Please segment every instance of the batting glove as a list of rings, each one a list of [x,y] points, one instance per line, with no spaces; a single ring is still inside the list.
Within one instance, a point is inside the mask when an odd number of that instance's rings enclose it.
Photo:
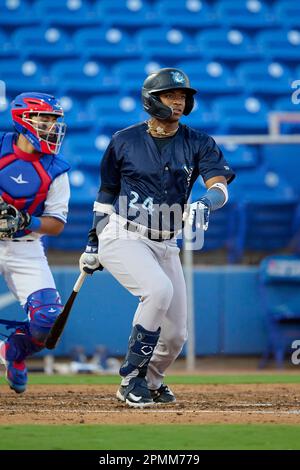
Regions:
[[[192,227],[195,223],[195,228],[201,228],[205,231],[208,229],[210,212],[210,202],[204,197],[200,199],[200,200],[193,203],[190,206],[188,221],[188,222]]]
[[[87,245],[85,251],[81,256],[79,261],[79,265],[80,271],[82,274],[84,272],[91,275],[96,271],[99,270],[103,270],[103,266],[100,264],[98,256],[98,246],[95,246]]]

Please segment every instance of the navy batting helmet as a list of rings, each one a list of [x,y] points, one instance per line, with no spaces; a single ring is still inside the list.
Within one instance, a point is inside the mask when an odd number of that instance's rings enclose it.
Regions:
[[[150,114],[153,117],[160,119],[168,119],[172,114],[172,109],[161,102],[158,95],[162,92],[175,89],[186,90],[186,102],[184,112],[186,116],[192,111],[194,104],[194,100],[193,95],[198,91],[192,88],[191,88],[189,79],[183,71],[175,68],[163,68],[149,75],[144,82],[142,89],[142,96],[143,106],[146,112]]]

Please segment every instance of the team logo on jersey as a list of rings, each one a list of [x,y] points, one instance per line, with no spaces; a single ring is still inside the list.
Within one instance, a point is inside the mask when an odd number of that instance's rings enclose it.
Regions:
[[[172,78],[175,83],[185,84],[185,78],[181,73],[176,71],[177,72],[171,72]]]
[[[29,182],[25,180],[23,180],[23,178],[22,174],[20,174],[16,177],[10,176],[10,178],[18,184],[28,184]]]

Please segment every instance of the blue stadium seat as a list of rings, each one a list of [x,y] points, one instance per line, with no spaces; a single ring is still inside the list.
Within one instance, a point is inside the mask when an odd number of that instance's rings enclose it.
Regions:
[[[102,59],[108,63],[124,59],[124,57],[128,59],[135,59],[141,56],[142,52],[135,42],[124,32],[116,28],[85,28],[78,31],[74,36],[74,44],[77,51],[81,51],[86,57]]]
[[[298,1],[292,0],[286,0],[282,1],[278,1],[276,5],[275,3],[274,10],[274,14],[279,24],[283,24],[286,28],[300,28],[300,6]]]
[[[227,161],[230,165],[235,171],[243,170],[251,168],[255,168],[259,166],[260,162],[260,159],[257,147],[248,145],[225,144],[220,146]]]
[[[245,91],[250,94],[263,95],[267,97],[274,95],[290,94],[291,88],[292,75],[289,69],[283,64],[275,62],[253,62],[247,63],[247,62],[239,65],[236,70],[237,76],[243,84]]]
[[[51,69],[51,75],[53,80],[56,84],[61,94],[74,95],[78,98],[86,98],[93,95],[103,93],[114,93],[119,91],[119,81],[117,77],[114,77],[108,74],[106,69],[102,64],[97,61],[70,60],[56,62]]]
[[[187,117],[183,117],[183,124],[186,120],[187,125],[197,130],[198,130],[213,134],[217,133],[217,128],[219,123],[216,118],[215,113],[212,112],[210,104],[208,100],[203,100],[200,93],[194,98],[195,102],[193,111]]]
[[[0,45],[1,43],[0,52],[0,58],[7,59],[11,58],[15,58],[17,59],[19,55],[18,49],[13,45],[6,34],[1,30],[0,31]]]
[[[200,97],[210,95],[214,96],[218,95],[231,94],[242,92],[243,90],[242,86],[231,71],[228,66],[219,62],[209,61],[204,62],[200,61],[185,61],[177,64],[176,66],[184,71],[189,76],[192,86],[198,90]]]
[[[48,237],[48,246],[49,248],[67,251],[78,250],[83,251],[86,245],[88,232],[92,225],[92,212],[93,202],[95,199],[96,191],[87,202],[84,196],[84,191],[78,191],[72,187],[72,193],[71,201],[69,209],[68,221],[62,233],[59,237]]]
[[[275,100],[273,106],[273,110],[285,112],[284,111],[290,112],[294,112],[299,113],[300,111],[300,106],[292,102],[291,96],[291,92],[290,91],[290,96],[279,98]]]
[[[290,91],[289,96],[282,98],[276,100],[273,105],[273,111],[286,112],[290,113],[294,113],[298,115],[298,122],[291,122],[281,123],[280,128],[280,132],[283,134],[295,134],[293,133],[300,134],[300,123],[299,119],[300,111],[300,104],[293,103],[292,98],[292,91]],[[300,97],[300,95],[298,92],[298,101]]]
[[[176,2],[171,2],[167,0],[160,0],[157,4],[157,8],[162,26],[163,25],[167,26],[170,28],[178,28],[189,32],[193,29],[198,31],[204,28],[215,26],[218,22],[214,9],[208,4],[210,3],[197,0],[190,1],[184,0],[176,0]]]
[[[80,170],[84,173],[86,169],[96,169],[96,176],[99,176],[99,166],[102,156],[104,149],[98,144],[97,146],[97,137],[96,133],[89,132],[84,134],[71,136],[67,135],[64,143],[63,152],[67,159],[71,164],[73,169]]]
[[[268,132],[267,117],[268,108],[266,104],[263,100],[253,97],[238,97],[234,98],[228,97],[216,99],[213,103],[213,109],[216,115],[223,133],[233,133],[242,134],[255,133],[259,134]]]
[[[0,61],[0,74],[1,80],[5,80],[7,92],[10,96],[14,96],[24,91],[29,90],[52,93],[55,89],[44,68],[39,64],[33,61],[24,61],[17,59],[8,59],[4,61]]]
[[[235,237],[236,226],[235,213],[236,212],[235,205],[230,201],[220,210],[212,212],[210,218],[209,228],[204,236],[204,242],[203,251],[206,251],[218,249],[226,249],[227,253],[228,262],[231,262],[231,251],[232,241]]]
[[[144,115],[140,100],[136,100],[129,96],[123,96],[119,95],[114,97],[106,96],[93,98],[89,101],[87,109],[97,124],[101,126],[110,127],[113,132],[137,123],[144,119]]]
[[[29,25],[39,25],[39,19],[32,10],[31,5],[27,1],[21,0],[0,0],[0,26],[6,29],[10,29],[12,27],[19,27]]]
[[[195,44],[193,39],[185,32],[177,29],[159,28],[155,28],[151,29],[145,29],[136,34],[136,41],[143,52],[144,58],[162,62],[171,66],[171,61],[176,62],[186,59],[199,58],[200,54],[199,47]]]
[[[284,176],[274,171],[264,164],[254,168],[240,168],[237,178],[230,184],[231,198],[238,202],[252,203],[256,204],[277,202],[275,203],[296,202],[298,197],[293,188],[286,180]]]
[[[96,16],[91,4],[87,2],[79,0],[44,0],[35,2],[35,10],[36,14],[44,24],[62,27],[66,30],[72,27],[82,27],[96,24],[100,22]]]
[[[141,95],[141,88],[144,81],[147,75],[158,69],[162,68],[162,65],[157,62],[150,61],[146,60],[139,60],[129,61],[119,62],[113,67],[112,74],[114,76],[119,80],[124,94],[134,94],[140,97]]]
[[[231,201],[237,203],[237,211],[236,215],[237,229],[230,251],[230,260],[233,262],[240,262],[246,249],[255,250],[272,251],[286,248],[292,238],[295,226],[296,211],[299,199],[292,187],[283,177],[272,171],[268,171],[265,167],[261,167],[251,170],[239,171],[237,179],[230,185],[230,193]]]
[[[245,250],[253,250],[273,252],[278,250],[287,249],[292,240],[295,229],[295,217],[298,201],[294,199],[290,201],[276,202],[256,202],[240,203],[237,217],[238,227],[238,231],[230,252],[232,262],[241,262]]]
[[[130,31],[148,27],[154,27],[159,25],[159,20],[155,11],[148,2],[136,0],[123,0],[116,2],[109,0],[98,0],[96,3],[96,12],[103,24],[107,25],[107,26],[119,28],[123,30]]]
[[[9,105],[11,100],[6,98],[6,102],[2,102],[2,99],[0,102],[0,132],[7,132],[12,130],[12,118]]]
[[[294,79],[298,80],[296,84],[295,84],[293,88],[296,89],[296,86],[299,92],[300,84],[299,80],[300,74],[299,76],[300,72],[300,67],[299,63],[297,67],[296,68],[294,76],[293,74],[293,79]],[[300,95],[298,91],[298,100],[300,97]]]
[[[298,157],[300,149],[300,144],[290,144],[286,145],[274,144],[268,144],[261,146],[262,158],[266,165],[270,167],[274,171],[279,174],[284,176],[288,180],[289,184],[293,187],[294,192],[300,197],[299,177],[300,171],[300,162]]]
[[[264,320],[267,336],[267,346],[260,363],[260,367],[265,367],[269,358],[274,356],[278,368],[282,368],[284,364],[284,357],[287,352],[292,353],[292,342],[299,339],[300,329],[300,299],[299,295],[300,283],[300,257],[293,255],[273,255],[266,258],[260,263],[259,274],[260,294],[265,317]]]
[[[238,28],[244,30],[248,29],[251,30],[263,29],[274,26],[275,20],[274,16],[268,6],[264,1],[254,0],[250,1],[243,0],[237,1],[233,0],[221,1],[216,4],[216,12],[221,23],[231,28]]]
[[[99,185],[100,181],[98,172],[94,174],[76,169],[70,171],[69,175],[71,191],[71,196],[70,201],[71,205],[84,204],[91,204],[95,199],[95,197],[99,189]]]
[[[21,28],[16,30],[12,37],[12,42],[19,50],[21,57],[27,57],[41,59],[45,62],[51,59],[56,59],[76,56],[76,52],[75,52],[71,42],[63,31],[55,28],[39,27],[33,28]]]
[[[68,127],[67,134],[68,135],[70,131],[85,131],[90,130],[91,126],[94,124],[92,119],[85,107],[84,104],[72,95],[64,95],[56,94],[64,110],[65,114],[65,121]]]
[[[202,57],[208,60],[213,60],[236,61],[259,58],[261,54],[259,51],[251,41],[248,35],[239,30],[212,29],[210,30],[201,32],[196,35],[196,41],[200,48]]]
[[[269,60],[276,60],[281,61],[285,63],[291,63],[299,61],[300,51],[300,32],[299,28],[296,30],[276,30],[264,31],[257,34],[255,39],[256,43],[260,49],[265,58]]]

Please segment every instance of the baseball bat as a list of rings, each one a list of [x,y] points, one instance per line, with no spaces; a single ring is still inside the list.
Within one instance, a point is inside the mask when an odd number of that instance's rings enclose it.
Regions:
[[[58,341],[61,336],[64,329],[72,308],[73,304],[78,293],[82,285],[87,274],[85,273],[81,273],[78,278],[74,285],[72,292],[67,301],[62,311],[55,321],[46,340],[45,344],[46,348],[50,349],[54,349]]]

